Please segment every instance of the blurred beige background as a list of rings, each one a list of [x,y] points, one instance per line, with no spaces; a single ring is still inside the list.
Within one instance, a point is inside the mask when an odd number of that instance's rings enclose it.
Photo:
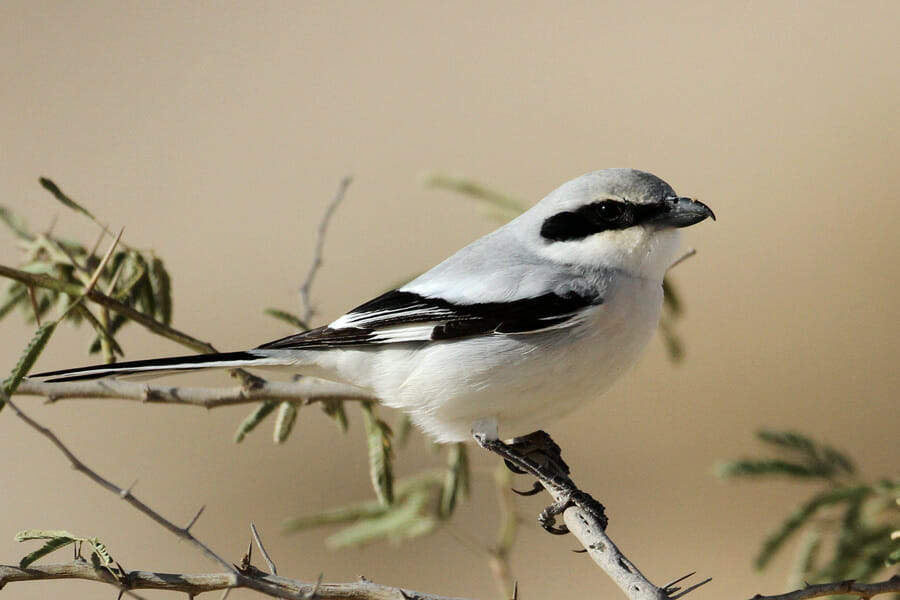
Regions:
[[[613,538],[658,583],[694,570],[715,580],[695,597],[736,598],[783,591],[786,559],[759,576],[749,564],[763,536],[805,491],[788,484],[724,485],[709,474],[714,460],[749,453],[754,429],[767,424],[805,430],[851,451],[866,475],[895,474],[900,447],[897,403],[900,282],[898,135],[900,131],[900,3],[865,2],[266,3],[3,2],[0,6],[0,108],[3,116],[0,200],[41,229],[52,223],[75,236],[94,231],[39,189],[37,176],[48,176],[139,247],[153,247],[167,259],[175,278],[175,325],[224,349],[240,349],[289,333],[285,326],[261,313],[264,306],[297,307],[296,289],[308,266],[318,217],[344,173],[356,178],[332,226],[315,298],[324,322],[399,280],[424,269],[495,226],[462,198],[421,188],[420,176],[431,169],[464,175],[535,201],[560,183],[589,170],[617,165],[646,169],[713,206],[720,220],[691,229],[685,238],[700,252],[675,273],[689,311],[679,327],[687,342],[686,362],[673,367],[656,339],[636,371],[604,398],[551,427],[582,485],[607,504]],[[358,576],[440,594],[485,598],[497,596],[485,560],[445,531],[398,547],[383,544],[334,554],[323,549],[324,532],[282,537],[277,527],[287,517],[371,496],[359,423],[344,437],[316,410],[303,411],[290,443],[275,448],[268,427],[236,447],[230,436],[248,408],[211,411],[91,400],[48,406],[23,398],[33,415],[59,432],[80,457],[123,486],[138,478],[141,497],[175,520],[186,521],[205,502],[209,508],[194,531],[220,553],[237,561],[247,543],[250,520],[259,526],[284,575],[343,582]],[[3,456],[0,563],[14,563],[27,550],[11,538],[25,528],[63,528],[100,537],[127,568],[200,571],[214,568],[192,550],[68,468],[57,452],[6,411],[0,414],[0,452]],[[521,597],[618,597],[611,583],[566,539],[549,537],[529,524],[513,556]],[[487,546],[493,539],[498,516],[489,475],[495,461],[477,453],[475,495],[452,525]],[[3,598],[90,597],[113,593],[89,584],[55,582],[7,586]],[[38,368],[58,368],[86,363],[86,330],[59,333]],[[0,322],[0,370],[10,370],[32,332],[15,318]],[[132,328],[123,339],[129,359],[180,351],[173,344]],[[405,452],[397,462],[404,473],[435,460],[420,452]],[[17,263],[12,237],[0,232],[0,263]],[[231,383],[223,374],[180,379],[191,384]],[[520,503],[530,520],[543,504],[533,499]]]

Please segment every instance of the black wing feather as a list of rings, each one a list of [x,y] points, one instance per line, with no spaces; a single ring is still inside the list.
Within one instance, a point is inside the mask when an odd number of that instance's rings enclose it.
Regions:
[[[434,323],[430,336],[430,340],[445,340],[497,333],[518,334],[531,332],[562,324],[575,316],[581,309],[602,304],[602,298],[573,292],[562,295],[550,293],[535,297],[505,302],[466,304],[456,304],[443,299],[426,297],[409,291],[393,290],[358,307],[337,321],[352,326],[322,327],[261,345],[258,349],[293,349],[360,345],[376,343],[395,343],[409,339],[392,340],[389,329],[406,325]]]

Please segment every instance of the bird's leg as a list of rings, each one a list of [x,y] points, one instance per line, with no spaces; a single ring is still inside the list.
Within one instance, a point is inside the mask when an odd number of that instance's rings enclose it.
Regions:
[[[560,448],[546,432],[539,431],[528,435],[514,439],[508,444],[494,437],[478,432],[473,432],[476,441],[485,449],[501,457],[509,468],[515,472],[529,474],[535,477],[539,482],[533,490],[523,493],[529,495],[536,493],[543,486],[553,491],[557,500],[541,512],[538,520],[544,529],[553,534],[565,534],[569,530],[564,526],[556,527],[555,518],[572,505],[593,513],[605,528],[607,522],[604,507],[585,492],[579,490],[569,476],[570,469],[561,456]]]

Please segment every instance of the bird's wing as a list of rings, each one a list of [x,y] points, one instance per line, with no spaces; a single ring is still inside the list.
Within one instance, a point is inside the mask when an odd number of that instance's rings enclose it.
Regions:
[[[294,335],[262,345],[258,349],[302,349],[445,340],[476,336],[504,334],[526,334],[574,325],[586,308],[602,304],[602,298],[570,292],[565,294],[547,293],[539,296],[508,301],[467,304],[456,304],[440,298],[428,297],[405,290],[392,290],[354,309],[327,326]]]

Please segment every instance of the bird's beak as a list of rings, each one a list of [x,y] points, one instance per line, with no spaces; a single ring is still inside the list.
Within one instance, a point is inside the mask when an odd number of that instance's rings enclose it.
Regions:
[[[690,226],[700,222],[708,217],[716,220],[715,214],[709,207],[695,199],[684,197],[667,198],[664,202],[667,208],[650,221],[660,227],[671,228],[680,228]]]

